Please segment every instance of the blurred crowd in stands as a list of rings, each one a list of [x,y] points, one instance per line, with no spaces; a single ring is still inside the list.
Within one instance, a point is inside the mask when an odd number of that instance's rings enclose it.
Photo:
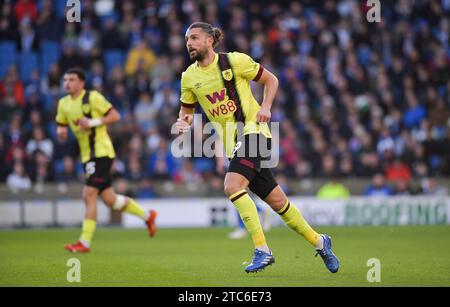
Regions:
[[[281,182],[316,177],[327,178],[331,187],[342,178],[373,177],[373,185],[367,188],[366,195],[443,194],[446,190],[436,184],[436,178],[450,177],[450,0],[381,1],[381,22],[368,23],[366,1],[354,0],[295,1],[171,0],[82,0],[81,23],[67,23],[65,15],[65,1],[37,0],[2,0],[0,8],[0,109],[0,182],[26,189],[36,182],[71,182],[83,180],[76,142],[72,136],[66,143],[56,140],[54,117],[58,99],[64,94],[61,81],[64,71],[75,66],[83,67],[88,74],[87,87],[102,92],[122,115],[122,122],[109,129],[118,155],[113,167],[115,178],[137,183],[143,196],[153,197],[152,180],[167,180],[178,182],[209,182],[222,176],[213,158],[174,159],[170,150],[172,137],[170,130],[178,115],[181,72],[190,64],[185,48],[184,34],[190,23],[201,20],[224,29],[225,40],[218,50],[245,52],[276,74],[280,81],[280,86],[272,111],[272,121],[280,123],[280,148],[274,152],[281,158],[275,172]],[[261,102],[264,89],[258,84],[253,84],[255,96]],[[420,186],[411,186],[413,178],[421,182]]]

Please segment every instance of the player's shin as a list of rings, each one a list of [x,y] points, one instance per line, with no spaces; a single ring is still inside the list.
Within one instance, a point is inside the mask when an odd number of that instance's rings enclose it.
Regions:
[[[237,192],[229,197],[231,201],[236,207],[245,226],[251,237],[255,247],[264,251],[269,252],[268,249],[264,233],[261,225],[256,207],[253,201],[248,194],[246,190],[242,190]]]
[[[303,217],[301,213],[296,206],[292,205],[288,199],[286,203],[282,209],[277,212],[288,226],[299,234],[303,236],[310,244],[317,248],[322,249],[322,239],[320,235],[315,231],[312,228],[308,223]]]
[[[96,229],[96,221],[91,219],[86,219],[83,221],[82,228],[82,233],[79,241],[86,247],[90,247],[92,240],[94,234]]]

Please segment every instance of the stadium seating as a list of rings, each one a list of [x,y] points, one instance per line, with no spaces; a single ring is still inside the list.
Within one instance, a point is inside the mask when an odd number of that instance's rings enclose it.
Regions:
[[[24,52],[26,53],[21,53],[19,56],[19,63],[20,75],[22,80],[29,80],[34,70],[39,69],[38,60],[38,56],[36,53],[30,52]]]
[[[15,64],[17,59],[17,47],[15,42],[11,41],[4,41],[0,42],[0,55],[1,53],[0,62],[0,78],[4,78],[9,67],[10,66]]]
[[[46,41],[41,43],[40,58],[41,62],[41,68],[40,70],[42,75],[46,75],[48,73],[49,69],[52,64],[57,63],[60,56],[60,48],[57,42]]]

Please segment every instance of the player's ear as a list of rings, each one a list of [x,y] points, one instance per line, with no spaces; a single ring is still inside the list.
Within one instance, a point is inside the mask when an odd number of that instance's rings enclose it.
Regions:
[[[208,34],[207,39],[208,46],[213,46],[214,40],[215,39],[211,36],[209,35]]]

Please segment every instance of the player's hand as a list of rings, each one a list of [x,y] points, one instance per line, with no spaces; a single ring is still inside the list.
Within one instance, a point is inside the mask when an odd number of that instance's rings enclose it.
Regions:
[[[78,125],[83,132],[88,131],[90,128],[89,123],[89,119],[85,117],[84,117],[78,121]]]
[[[270,121],[271,117],[271,112],[269,108],[265,108],[263,105],[260,110],[257,114],[256,119],[257,123],[266,123]]]
[[[60,140],[64,141],[67,140],[68,136],[68,128],[64,126],[58,126],[57,129],[57,136]]]
[[[178,133],[185,133],[189,131],[192,123],[193,121],[193,115],[187,114],[186,114],[182,117],[177,119],[177,123],[176,121],[175,126],[176,128]]]

